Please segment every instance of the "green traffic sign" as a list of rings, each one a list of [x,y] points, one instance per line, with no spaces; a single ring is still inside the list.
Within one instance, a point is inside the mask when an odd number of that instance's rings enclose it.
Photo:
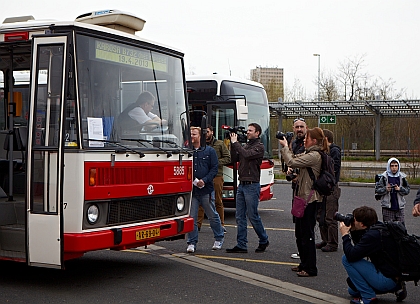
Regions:
[[[319,123],[322,124],[336,124],[336,116],[334,115],[320,115],[319,118]]]

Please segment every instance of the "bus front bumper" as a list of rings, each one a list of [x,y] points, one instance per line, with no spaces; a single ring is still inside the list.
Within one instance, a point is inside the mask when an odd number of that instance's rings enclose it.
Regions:
[[[140,225],[123,228],[111,228],[107,230],[91,232],[77,233],[64,233],[64,259],[66,260],[82,256],[86,252],[104,249],[119,250],[123,250],[136,247],[149,245],[159,241],[183,238],[185,234],[193,230],[194,221],[191,216],[172,220],[164,221],[157,223]],[[157,231],[159,232],[157,236]]]

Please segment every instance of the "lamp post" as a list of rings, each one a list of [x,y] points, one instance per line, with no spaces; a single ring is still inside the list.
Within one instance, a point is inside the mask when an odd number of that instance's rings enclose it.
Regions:
[[[317,56],[318,58],[318,102],[320,102],[320,54],[313,54],[313,56]],[[320,124],[319,118],[318,116],[318,128]]]
[[[318,103],[320,100],[320,54],[313,54],[313,56],[317,56],[318,58]]]

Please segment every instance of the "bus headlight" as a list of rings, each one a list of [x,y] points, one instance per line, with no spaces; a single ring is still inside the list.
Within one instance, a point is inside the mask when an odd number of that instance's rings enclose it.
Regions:
[[[87,219],[90,224],[95,224],[97,221],[99,217],[99,207],[98,209],[97,205],[91,205],[87,210]]]
[[[177,199],[176,206],[178,211],[181,212],[184,210],[185,206],[185,200],[183,196],[179,196]]]

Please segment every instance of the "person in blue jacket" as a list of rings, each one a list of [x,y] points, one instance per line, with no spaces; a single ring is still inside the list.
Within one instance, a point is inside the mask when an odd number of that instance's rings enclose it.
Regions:
[[[214,189],[213,180],[218,172],[218,160],[216,152],[213,148],[207,145],[203,147],[200,146],[201,138],[201,127],[191,127],[191,139],[194,150],[193,155],[193,189],[191,205],[191,215],[194,219],[194,228],[192,232],[188,233],[187,248],[187,253],[194,253],[196,250],[196,245],[198,242],[198,232],[197,219],[199,206],[202,206],[210,222],[210,226],[213,231],[215,241],[212,250],[220,250],[222,247],[224,239],[224,232],[219,215],[216,211],[214,201],[210,200],[210,195]]]

